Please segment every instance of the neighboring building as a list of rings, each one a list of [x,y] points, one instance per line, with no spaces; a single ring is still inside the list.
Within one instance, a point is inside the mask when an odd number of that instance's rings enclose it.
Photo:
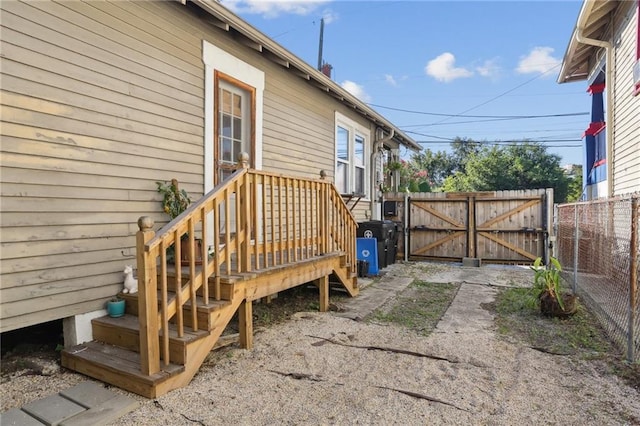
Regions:
[[[122,288],[124,265],[135,264],[135,238],[138,216],[149,215],[160,225],[166,221],[155,182],[175,179],[196,199],[231,173],[241,151],[248,151],[252,168],[305,177],[318,177],[323,169],[351,203],[357,221],[382,218],[377,189],[386,152],[397,152],[401,145],[415,151],[421,148],[393,124],[325,76],[213,0],[128,2],[82,1],[1,1],[2,24],[0,65],[2,82],[2,188],[0,332],[63,318],[69,343],[83,339],[79,330],[93,317],[104,314],[104,302]]]
[[[584,199],[614,196],[640,191],[640,28],[639,19],[640,1],[585,0],[581,10],[564,58],[558,82],[586,81],[591,98],[591,121],[585,130],[585,149],[583,175],[585,190]]]

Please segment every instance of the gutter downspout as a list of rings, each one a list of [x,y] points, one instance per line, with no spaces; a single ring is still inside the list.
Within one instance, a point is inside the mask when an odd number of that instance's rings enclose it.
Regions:
[[[395,130],[391,127],[389,135],[375,141],[374,140],[373,151],[371,154],[371,165],[377,164],[376,160],[380,152],[385,143],[393,139],[395,135]],[[378,198],[378,192],[380,189],[377,184],[377,176],[374,176],[371,180],[373,188],[372,189],[372,194],[375,194],[375,197]],[[385,219],[384,218],[384,202],[382,192],[380,192],[381,216],[381,220]],[[371,207],[372,214],[371,220],[373,217],[373,207],[375,203],[374,199],[372,196]],[[382,133],[384,136],[384,129]]]
[[[581,18],[577,25],[576,40],[583,44],[606,48],[606,65],[605,78],[606,100],[606,122],[611,124],[607,125],[606,142],[607,164],[607,185],[608,197],[613,197],[613,149],[612,145],[613,137],[614,117],[613,98],[612,94],[614,85],[613,60],[613,45],[608,41],[593,39],[585,37],[583,33],[586,24],[581,14]]]

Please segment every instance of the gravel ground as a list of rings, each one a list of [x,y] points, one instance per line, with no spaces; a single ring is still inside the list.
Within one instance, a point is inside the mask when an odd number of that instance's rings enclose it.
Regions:
[[[495,296],[495,289],[475,269],[473,282],[457,278],[462,285],[456,298],[434,332],[428,338],[402,327],[355,321],[329,313],[304,312],[295,315],[294,319],[256,332],[253,350],[248,351],[232,347],[213,352],[189,386],[151,401],[116,389],[139,400],[140,408],[120,418],[113,425],[199,425],[336,424],[523,425],[527,424],[604,425],[640,424],[640,393],[612,375],[605,374],[592,363],[575,357],[545,354],[496,334],[491,315],[479,307]],[[18,374],[2,382],[2,411],[45,396],[88,378],[59,369],[47,376]],[[489,278],[503,277],[503,284],[516,283],[519,273],[502,271]],[[370,346],[401,349],[404,353],[366,348]],[[442,269],[449,280],[458,273]],[[409,273],[420,279],[420,269],[415,268]]]

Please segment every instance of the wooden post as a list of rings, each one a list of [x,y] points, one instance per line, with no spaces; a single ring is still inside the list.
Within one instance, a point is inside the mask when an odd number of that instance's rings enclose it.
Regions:
[[[249,168],[249,154],[245,152],[242,152],[239,154],[237,168],[240,169],[240,168],[245,169]]]
[[[317,280],[317,284],[319,288],[320,297],[319,304],[319,308],[320,312],[327,312],[329,309],[329,276],[323,276]]]
[[[152,375],[160,371],[159,332],[157,297],[157,283],[156,262],[145,250],[145,244],[155,236],[153,229],[154,222],[149,216],[143,216],[138,219],[139,230],[136,236],[136,244],[138,279],[138,307],[140,351],[141,361],[141,372],[145,375]]]
[[[239,324],[240,344],[242,348],[247,349],[253,349],[253,333],[252,310],[252,302],[245,299],[241,303],[239,309]]]
[[[467,256],[471,258],[476,258],[476,235],[475,212],[475,199],[474,195],[469,197],[467,197],[468,212],[467,227]]]

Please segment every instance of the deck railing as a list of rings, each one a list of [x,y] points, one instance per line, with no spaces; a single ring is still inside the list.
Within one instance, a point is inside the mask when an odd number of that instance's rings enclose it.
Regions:
[[[221,298],[220,276],[241,275],[334,252],[341,252],[349,265],[356,263],[356,221],[332,183],[326,180],[295,177],[248,169],[245,155],[243,166],[156,233],[152,230],[153,224],[149,218],[140,218],[138,222],[140,229],[137,236],[137,254],[139,287],[138,306],[142,374],[152,375],[160,371],[160,363],[169,363],[169,322],[174,321],[179,336],[183,336],[185,330],[184,317],[185,305],[192,307],[190,321],[193,331],[199,330],[195,297],[200,294],[205,304]],[[189,260],[182,262],[184,246]],[[209,294],[209,282],[213,282],[213,294]],[[173,266],[169,258],[172,251],[175,261]]]

